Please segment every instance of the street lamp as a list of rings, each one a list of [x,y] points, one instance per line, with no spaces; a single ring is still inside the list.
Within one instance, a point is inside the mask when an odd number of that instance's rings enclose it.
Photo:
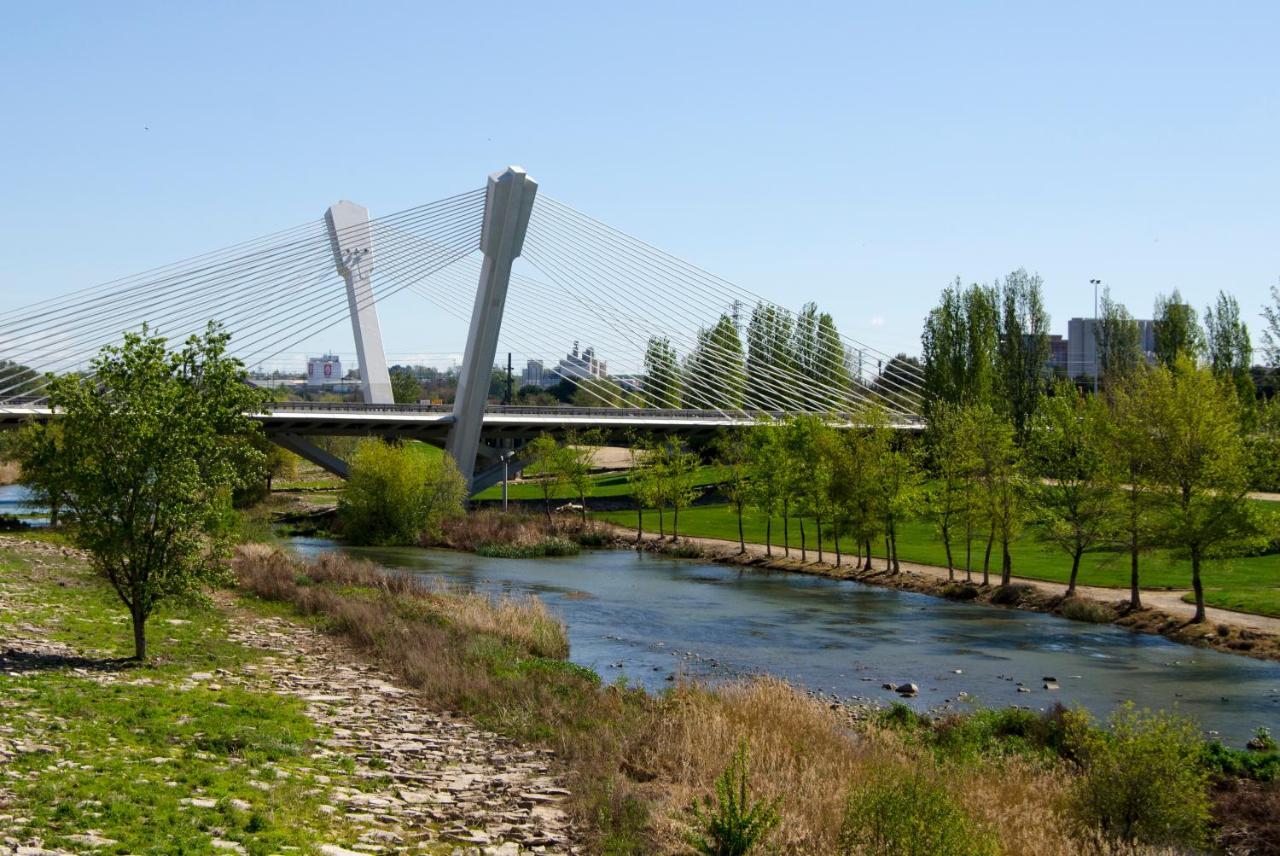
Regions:
[[[503,466],[502,501],[502,507],[504,514],[508,508],[508,490],[509,464],[514,456],[514,452],[510,451],[505,451],[500,456]]]
[[[1094,278],[1089,281],[1093,286],[1094,292],[1093,343],[1094,356],[1093,357],[1093,370],[1094,392],[1096,397],[1098,391],[1098,376],[1100,372],[1100,366],[1097,331],[1099,326],[1098,311],[1098,287],[1102,280]]]

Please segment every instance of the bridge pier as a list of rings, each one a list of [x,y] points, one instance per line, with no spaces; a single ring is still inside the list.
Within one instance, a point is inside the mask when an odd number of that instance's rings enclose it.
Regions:
[[[488,177],[485,207],[480,246],[484,256],[454,406],[454,418],[446,442],[446,446],[473,493],[484,412],[513,262],[520,255],[538,184],[520,168],[513,166]]]
[[[373,264],[371,235],[368,210],[358,204],[343,200],[330,207],[325,216],[337,268],[346,283],[354,339],[360,370],[363,401],[367,404],[390,404],[394,402],[371,282]]]

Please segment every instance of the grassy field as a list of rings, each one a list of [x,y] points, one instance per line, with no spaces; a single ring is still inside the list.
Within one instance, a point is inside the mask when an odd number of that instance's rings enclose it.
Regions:
[[[349,762],[315,754],[325,736],[304,714],[301,701],[216,683],[216,671],[255,660],[258,653],[228,640],[218,611],[192,608],[164,609],[149,622],[156,658],[145,667],[111,660],[131,654],[132,638],[126,615],[104,583],[78,563],[56,553],[20,555],[0,546],[0,637],[23,637],[40,627],[39,637],[65,643],[71,650],[94,661],[20,661],[0,677],[0,734],[15,750],[4,762],[0,787],[14,794],[7,811],[26,819],[12,824],[12,834],[42,837],[45,846],[110,853],[225,853],[232,842],[249,853],[316,852],[317,840],[345,841],[341,818],[322,813],[329,778],[347,777]],[[95,838],[116,842],[95,847],[86,830]]]
[[[1203,569],[1207,602],[1215,606],[1280,617],[1280,554],[1208,561]],[[1036,541],[1036,528],[1032,525],[1012,549],[1014,575],[1066,584],[1070,569],[1070,559],[1062,550]],[[704,505],[683,510],[680,517],[682,535],[737,541],[737,518],[728,505]],[[901,560],[946,566],[945,550],[931,522],[913,521],[900,526],[898,550]],[[1179,589],[1190,588],[1190,564],[1159,550],[1143,555],[1141,569],[1144,588]],[[1128,554],[1096,553],[1083,558],[1079,580],[1082,584],[1128,589]],[[765,519],[755,511],[743,516],[747,541],[765,543]],[[597,517],[628,527],[635,527],[635,511],[597,513]],[[985,540],[973,542],[972,568],[980,573]],[[774,545],[783,545],[782,521],[775,517],[772,535]],[[800,547],[799,521],[791,520],[790,543],[793,548]],[[805,522],[809,549],[816,550],[814,521]],[[646,527],[657,530],[657,512],[650,511],[646,513]],[[953,548],[957,567],[964,568],[964,547]],[[992,571],[998,573],[998,544],[993,552]],[[883,541],[873,547],[873,555],[883,558]],[[1278,503],[1257,503],[1274,513]],[[824,549],[834,549],[830,539],[824,539]],[[669,527],[672,516],[668,511],[666,521]]]

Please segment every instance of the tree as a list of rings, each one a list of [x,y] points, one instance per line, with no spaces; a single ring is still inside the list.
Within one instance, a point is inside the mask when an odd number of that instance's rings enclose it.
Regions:
[[[750,504],[766,516],[766,555],[772,556],[772,523],[782,506],[782,499],[787,483],[787,464],[781,435],[783,430],[776,421],[764,417],[748,435],[748,453],[749,469],[748,480]]]
[[[926,436],[933,479],[926,492],[925,509],[934,523],[943,542],[949,577],[954,580],[953,542],[958,528],[962,528],[964,515],[972,503],[968,476],[974,467],[970,451],[962,441],[961,409],[944,401],[935,406]]]
[[[678,541],[679,515],[681,509],[690,506],[697,496],[696,481],[700,462],[697,455],[677,445],[669,444],[663,448],[663,456],[659,471],[662,479],[661,490],[667,504],[672,508],[673,514],[672,541]]]
[[[0,359],[0,392],[6,397],[29,395],[37,395],[44,387],[44,376],[27,366],[12,360]]]
[[[651,445],[637,436],[629,437],[628,449],[631,465],[628,476],[631,491],[637,514],[637,545],[643,541],[643,520],[644,508],[655,503],[656,483],[652,461],[647,453]]]
[[[1153,435],[1149,429],[1142,396],[1136,394],[1145,372],[1152,370],[1143,365],[1134,375],[1113,386],[1109,396],[1110,417],[1108,433],[1108,453],[1125,483],[1119,502],[1114,508],[1116,519],[1113,526],[1116,536],[1116,545],[1128,552],[1130,560],[1130,610],[1142,609],[1140,586],[1140,555],[1151,543],[1153,500],[1152,465],[1154,458],[1150,447]]]
[[[1160,542],[1189,557],[1196,608],[1194,623],[1206,620],[1201,568],[1207,558],[1254,546],[1263,529],[1248,498],[1248,464],[1239,425],[1238,406],[1233,385],[1194,365],[1186,355],[1179,356],[1171,369],[1158,369],[1144,374],[1136,390],[1138,403],[1146,418],[1151,434],[1149,465],[1155,481],[1160,486],[1157,531]]]
[[[753,497],[751,479],[752,471],[749,440],[742,429],[734,429],[720,435],[714,445],[715,462],[723,469],[723,478],[720,488],[736,515],[740,545],[740,554],[746,553],[743,517],[745,509],[751,502]]]
[[[1066,597],[1074,597],[1081,560],[1084,554],[1102,549],[1110,542],[1117,485],[1108,446],[1108,415],[1100,398],[1083,396],[1073,384],[1064,380],[1057,385],[1053,395],[1044,399],[1032,420],[1028,446],[1033,472],[1039,478],[1034,491],[1041,524],[1039,535],[1041,539],[1062,549],[1071,557],[1072,563]]]
[[[377,438],[360,441],[351,462],[350,473],[339,498],[338,515],[346,538],[356,544],[375,545],[416,545],[423,536],[439,537],[443,520],[461,513],[466,496],[466,485],[451,456],[426,454],[406,443],[388,442]]]
[[[682,391],[682,379],[678,355],[667,337],[655,337],[649,338],[644,358],[644,373],[642,381],[642,387],[646,397],[655,407],[673,409],[681,407]]]
[[[396,404],[416,404],[422,399],[422,386],[416,377],[408,370],[400,369],[391,371],[390,378],[393,399]]]
[[[850,385],[850,375],[846,350],[831,313],[821,312],[818,317],[815,335],[817,351],[812,365],[814,389],[819,390],[815,396],[816,409],[843,411],[848,408],[848,393]]]
[[[744,395],[744,406],[754,410],[771,410],[790,397],[796,367],[791,349],[794,324],[791,315],[784,310],[762,301],[753,310],[746,332],[747,343],[745,364],[746,376]]]
[[[1111,299],[1109,287],[1103,291],[1100,307],[1100,317],[1095,320],[1094,334],[1097,345],[1100,379],[1102,385],[1106,390],[1132,376],[1145,362],[1139,326],[1123,305]]]
[[[713,327],[699,331],[694,349],[686,361],[684,397],[685,407],[697,409],[741,410],[743,406],[746,377],[742,345],[736,325],[729,315],[723,313]]]
[[[20,481],[31,493],[34,501],[49,507],[49,526],[58,526],[60,512],[67,500],[67,494],[73,482],[73,475],[71,471],[75,464],[66,454],[62,426],[56,422],[46,423],[31,423],[23,426],[17,433],[11,453],[16,460],[20,462],[22,471]]]
[[[586,523],[586,504],[587,496],[594,492],[595,484],[592,474],[594,463],[595,448],[601,444],[599,431],[592,430],[584,433],[571,432],[566,438],[557,458],[565,481],[579,497],[582,523]]]
[[[249,415],[262,409],[266,394],[247,384],[243,364],[226,353],[230,335],[211,323],[203,335],[190,337],[178,350],[169,351],[165,338],[151,336],[148,328],[125,335],[122,345],[104,347],[93,361],[90,375],[66,375],[51,381],[50,404],[61,414],[56,423],[60,431],[67,504],[77,519],[73,540],[90,553],[92,567],[107,580],[131,615],[136,659],[146,659],[146,623],[156,606],[167,600],[197,592],[205,585],[221,578],[224,542],[216,529],[228,506],[231,492],[261,478],[262,455],[249,440],[259,428]]]
[[[1280,286],[1273,285],[1270,290],[1272,304],[1263,306],[1262,313],[1267,325],[1263,332],[1264,352],[1267,363],[1272,369],[1280,369]]]
[[[923,488],[923,480],[916,449],[909,439],[897,433],[889,426],[887,415],[879,408],[870,408],[863,418],[868,424],[868,446],[874,455],[873,486],[874,505],[881,515],[881,523],[886,540],[886,566],[895,574],[901,570],[897,552],[897,532],[899,523],[912,517],[918,510]]]
[[[1235,387],[1245,426],[1252,429],[1256,393],[1250,371],[1252,360],[1252,346],[1247,325],[1241,320],[1238,303],[1234,297],[1220,291],[1215,307],[1206,308],[1204,325],[1205,329],[1204,342],[1210,365],[1216,375],[1230,378]]]
[[[1010,546],[1020,534],[1025,514],[1025,490],[1020,452],[1015,442],[1013,425],[989,405],[979,404],[965,409],[963,434],[967,454],[971,455],[974,463],[973,475],[981,497],[983,516],[989,527],[989,532],[983,571],[983,585],[989,584],[989,559],[993,543],[998,540],[1001,546],[1001,584],[1007,586],[1010,581],[1012,565]]]
[[[1007,276],[1000,290],[1002,312],[997,362],[1001,385],[1000,402],[1012,420],[1017,438],[1024,439],[1032,415],[1035,411],[1045,386],[1046,365],[1049,355],[1048,331],[1049,317],[1043,306],[1042,281],[1040,275],[1030,275],[1022,268]]]
[[[551,500],[560,487],[565,483],[565,473],[561,458],[561,448],[554,438],[544,432],[525,446],[522,454],[527,458],[526,472],[537,477],[537,483],[544,502],[544,507],[548,523],[552,524]]]
[[[940,402],[956,406],[972,402],[989,401],[995,389],[996,357],[999,346],[1000,317],[997,291],[992,288],[975,284],[965,289],[958,278],[942,294],[939,304],[927,317],[922,338],[923,373],[925,390],[924,410],[931,417],[933,407]]]
[[[1170,296],[1160,295],[1156,298],[1154,316],[1154,342],[1157,362],[1170,369],[1177,363],[1179,357],[1185,357],[1193,362],[1199,358],[1203,345],[1195,310],[1182,299],[1179,291],[1175,289]]]

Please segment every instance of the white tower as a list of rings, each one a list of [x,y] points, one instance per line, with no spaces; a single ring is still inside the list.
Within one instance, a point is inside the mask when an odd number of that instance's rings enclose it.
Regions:
[[[330,207],[325,215],[337,268],[346,283],[354,338],[360,372],[363,399],[366,404],[393,404],[394,400],[382,342],[371,280],[373,267],[372,242],[368,210],[358,204],[343,200]]]

